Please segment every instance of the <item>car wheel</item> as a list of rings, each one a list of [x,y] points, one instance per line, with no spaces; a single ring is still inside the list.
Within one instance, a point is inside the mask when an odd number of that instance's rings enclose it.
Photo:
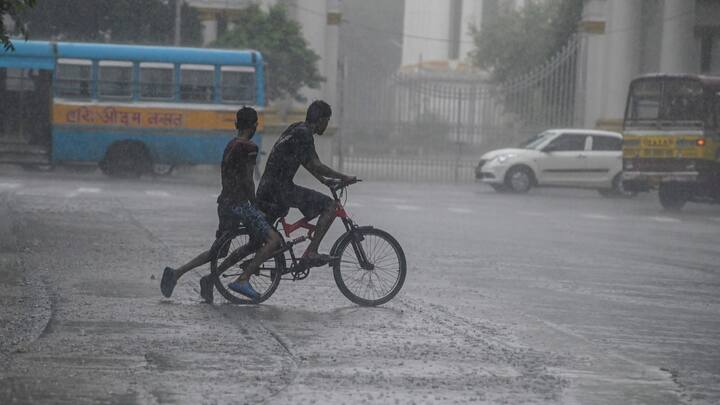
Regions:
[[[613,180],[613,190],[616,195],[623,198],[633,198],[638,194],[637,190],[628,190],[624,187],[624,183],[622,173],[618,173]]]
[[[516,166],[509,169],[505,177],[505,185],[507,189],[515,193],[527,193],[531,188],[534,181],[534,176],[530,168],[523,166]]]
[[[616,175],[612,182],[612,189],[599,189],[598,192],[601,196],[608,198],[616,197],[625,198],[631,198],[637,195],[637,191],[626,190],[623,183],[622,172],[621,174]]]

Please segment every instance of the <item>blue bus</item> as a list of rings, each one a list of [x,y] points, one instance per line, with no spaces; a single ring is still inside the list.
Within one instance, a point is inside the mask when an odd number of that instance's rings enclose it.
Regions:
[[[242,105],[254,106],[261,115],[256,142],[260,139],[264,122],[263,108],[265,104],[263,57],[259,52],[251,50],[229,50],[150,46],[30,41],[15,41],[16,52],[0,52],[0,160],[24,159],[26,163],[95,163],[108,175],[139,175],[154,170],[187,164],[216,164],[220,162],[225,145],[234,134],[234,113]]]

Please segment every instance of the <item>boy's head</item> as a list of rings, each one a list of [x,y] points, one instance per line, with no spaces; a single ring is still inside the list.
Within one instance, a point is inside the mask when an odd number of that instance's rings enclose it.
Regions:
[[[235,126],[237,130],[255,129],[257,127],[258,119],[258,115],[255,109],[245,106],[237,111],[236,115],[236,119]]]
[[[320,100],[314,100],[307,109],[306,118],[306,122],[307,122],[315,127],[315,131],[318,135],[322,135],[327,128],[332,112],[330,105],[324,101]]]

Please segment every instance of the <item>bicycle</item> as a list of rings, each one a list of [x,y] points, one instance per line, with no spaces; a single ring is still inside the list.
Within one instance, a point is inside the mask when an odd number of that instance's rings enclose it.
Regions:
[[[344,209],[343,197],[347,200],[346,187],[360,180],[352,182],[328,181],[328,186],[336,205],[336,218],[340,218],[346,230],[333,244],[330,255],[339,258],[331,263],[335,283],[346,298],[360,306],[375,306],[384,304],[393,298],[402,288],[406,275],[406,259],[402,248],[395,238],[385,231],[369,226],[360,226],[355,224]],[[273,223],[273,227],[283,236],[280,248],[251,276],[250,283],[260,295],[256,302],[227,288],[222,279],[238,277],[252,258],[239,262],[257,249],[250,241],[247,229],[241,226],[220,236],[212,246],[211,272],[215,287],[226,300],[238,304],[260,303],[268,299],[276,290],[281,280],[299,281],[308,277],[312,267],[296,255],[293,247],[312,238],[315,227],[311,218],[304,218],[289,224],[284,215]],[[306,229],[307,234],[288,240],[293,232]]]

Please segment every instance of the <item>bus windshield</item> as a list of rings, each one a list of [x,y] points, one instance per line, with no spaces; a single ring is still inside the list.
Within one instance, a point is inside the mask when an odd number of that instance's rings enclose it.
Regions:
[[[632,85],[626,116],[626,125],[639,125],[666,126],[671,125],[702,126],[706,117],[703,99],[703,88],[701,82],[688,79],[641,79]]]

